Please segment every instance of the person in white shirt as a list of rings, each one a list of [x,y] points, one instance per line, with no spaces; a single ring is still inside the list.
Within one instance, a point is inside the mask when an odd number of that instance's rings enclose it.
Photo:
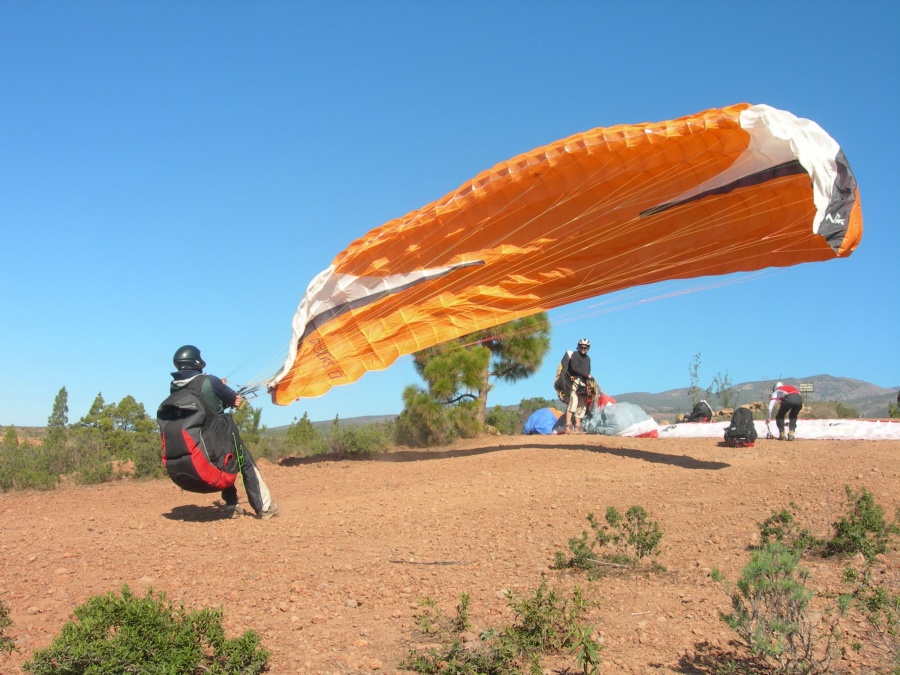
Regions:
[[[791,385],[786,385],[778,381],[774,386],[768,409],[766,420],[767,426],[770,420],[772,412],[776,402],[781,402],[775,419],[779,432],[778,440],[794,441],[797,424],[797,418],[802,406],[802,397],[797,388]],[[787,436],[785,432],[785,418],[786,414],[789,422]]]

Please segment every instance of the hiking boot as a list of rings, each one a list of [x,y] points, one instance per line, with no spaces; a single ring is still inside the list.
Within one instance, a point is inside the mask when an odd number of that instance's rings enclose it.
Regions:
[[[245,509],[239,505],[225,505],[225,511],[227,518],[232,519],[237,519],[241,517],[246,514]]]
[[[259,515],[261,519],[266,519],[274,517],[279,514],[280,508],[275,501],[271,501],[269,508]]]
[[[795,440],[795,436],[794,431],[790,431],[788,434],[787,439],[789,441],[793,441]]]
[[[785,433],[783,431],[779,433],[778,440],[780,441],[785,441],[786,439]]]

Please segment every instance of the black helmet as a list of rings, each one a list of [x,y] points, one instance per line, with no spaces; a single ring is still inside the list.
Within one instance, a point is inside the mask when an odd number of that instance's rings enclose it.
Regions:
[[[201,357],[200,350],[196,347],[192,345],[186,345],[179,348],[176,352],[173,358],[173,362],[177,370],[202,370],[206,364]]]

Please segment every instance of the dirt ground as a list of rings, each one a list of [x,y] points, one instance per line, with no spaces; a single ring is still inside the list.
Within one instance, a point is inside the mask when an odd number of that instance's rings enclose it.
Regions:
[[[900,502],[900,443],[884,441],[757,441],[755,447],[737,450],[721,447],[716,439],[632,439],[598,436],[484,437],[429,451],[399,450],[372,460],[299,459],[259,464],[282,513],[271,520],[223,519],[216,495],[189,495],[166,480],[62,488],[52,492],[0,494],[0,594],[14,624],[4,632],[15,640],[20,652],[0,657],[0,673],[17,673],[33,650],[48,646],[78,605],[95,595],[118,591],[125,583],[141,596],[149,586],[191,609],[222,606],[229,637],[254,628],[271,653],[270,673],[396,673],[407,652],[428,642],[416,629],[421,598],[431,597],[451,616],[462,593],[469,594],[473,641],[486,628],[498,628],[514,620],[504,592],[531,593],[543,580],[565,589],[580,582],[599,603],[588,618],[604,643],[602,673],[714,673],[714,655],[733,651],[734,634],[717,616],[730,608],[728,597],[709,574],[713,566],[735,581],[758,539],[758,522],[794,502],[803,525],[821,537],[844,508],[844,486],[868,488],[891,517]],[[596,581],[552,569],[554,554],[587,527],[586,514],[643,505],[664,530],[658,561],[666,572],[610,576]],[[834,670],[865,674],[880,671],[861,622],[847,621],[845,644],[861,642],[862,651],[847,650]],[[812,586],[833,593],[846,562],[808,558]],[[881,561],[879,573],[897,576],[900,558],[892,553]],[[546,673],[563,672],[572,659],[547,659]]]

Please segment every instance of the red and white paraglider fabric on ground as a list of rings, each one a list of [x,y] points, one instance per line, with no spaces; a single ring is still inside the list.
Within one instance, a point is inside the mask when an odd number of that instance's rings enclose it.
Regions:
[[[900,420],[873,420],[831,419],[817,420],[799,419],[795,436],[798,440],[836,440],[847,439],[870,440],[900,440]],[[722,438],[729,421],[699,424],[683,423],[658,427],[659,438]],[[765,439],[768,431],[764,420],[756,420],[754,423],[759,439]],[[778,433],[774,420],[769,423],[773,434]]]

